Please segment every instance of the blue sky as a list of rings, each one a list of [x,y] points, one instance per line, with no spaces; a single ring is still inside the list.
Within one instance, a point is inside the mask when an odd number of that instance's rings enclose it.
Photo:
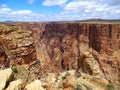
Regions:
[[[120,19],[120,1],[118,0],[0,0],[0,21],[12,20],[13,21],[59,21],[76,20],[81,20],[97,18],[104,19]]]

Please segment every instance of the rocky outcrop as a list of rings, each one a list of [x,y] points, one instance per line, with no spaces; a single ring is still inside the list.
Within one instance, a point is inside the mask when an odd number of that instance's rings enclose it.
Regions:
[[[101,68],[104,73],[106,79],[110,81],[109,82],[113,83],[117,85],[118,89],[119,90],[120,86],[119,88],[120,78],[119,80],[120,76],[119,71],[120,67],[119,64],[120,66],[119,62],[120,61],[115,58],[115,57],[104,55],[103,54],[99,56],[99,61],[100,63],[99,64]]]
[[[98,76],[91,76],[87,74],[81,73],[78,75],[75,74],[75,70],[70,70],[72,71],[68,71],[66,72],[60,73],[60,75],[57,80],[54,76],[54,80],[56,81],[53,82],[49,81],[49,84],[46,84],[47,88],[45,89],[50,90],[109,90],[107,86],[109,83],[107,80]],[[51,78],[53,78],[52,76]]]
[[[90,75],[91,75],[98,76],[96,75],[103,77],[104,77],[103,73],[100,68],[98,63],[97,60],[96,61],[90,52],[84,52],[80,57],[80,63],[81,67],[80,67],[82,70]]]
[[[68,71],[66,72],[60,73],[59,77],[57,78],[54,73],[50,73],[47,77],[48,78],[41,79],[41,81],[37,79],[28,83],[26,80],[27,85],[26,83],[25,85],[23,78],[15,80],[12,78],[15,78],[15,76],[14,76],[16,73],[13,73],[11,69],[6,69],[1,71],[0,72],[0,90],[89,90],[87,89],[94,90],[111,90],[112,88],[116,90],[114,86],[112,84],[108,84],[110,83],[105,79],[101,77],[97,76],[92,76],[88,74],[82,73],[82,72],[77,75],[75,74],[75,70]],[[19,68],[22,73],[23,73],[27,74],[22,70],[23,68],[20,66]],[[19,70],[17,73],[19,74],[20,74]],[[26,78],[30,79],[29,77]],[[4,73],[4,77],[3,75]],[[24,89],[23,87],[24,85]],[[21,70],[20,68],[21,67]]]
[[[5,69],[0,71],[0,90],[44,90],[42,86],[41,85],[41,81],[37,79],[37,75],[35,79],[34,75],[35,74],[30,72],[32,71],[28,71],[25,69],[28,69],[24,67],[26,66],[22,67],[24,66],[17,66],[16,68],[17,72],[15,72],[15,69],[11,68],[13,69],[8,68],[10,69]]]
[[[11,69],[9,68],[10,69],[2,70],[0,72],[0,90],[4,90],[8,85],[10,81],[11,82],[13,78],[13,73]]]
[[[0,43],[2,46],[2,48],[0,48],[1,52],[0,56],[1,56],[2,59],[0,59],[0,63],[4,62],[5,64],[5,61],[9,61],[9,65],[12,66],[16,64],[29,64],[35,60],[36,58],[36,51],[32,36],[32,33],[30,31],[24,30],[16,26],[8,25],[0,24]],[[7,56],[7,60],[6,58]]]

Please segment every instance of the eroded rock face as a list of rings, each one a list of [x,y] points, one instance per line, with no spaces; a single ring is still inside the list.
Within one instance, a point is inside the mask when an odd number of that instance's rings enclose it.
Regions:
[[[109,56],[105,55],[101,55],[99,56],[99,60],[100,64],[99,62],[101,68],[105,75],[105,77],[108,81],[109,79],[109,82],[116,84],[118,88],[120,88],[119,85],[120,81],[119,77],[120,79],[119,72],[119,67],[120,69],[119,65],[119,61],[114,57]]]
[[[52,64],[53,65],[57,66],[60,70],[60,68],[67,70],[72,69],[76,69],[80,68],[81,65],[79,64],[80,54],[88,50],[92,47],[93,51],[92,53],[95,59],[99,62],[100,66],[100,67],[104,73],[107,79],[114,83],[117,81],[115,80],[119,81],[120,75],[120,53],[120,25],[118,24],[99,24],[75,23],[18,23],[17,25],[21,26],[21,27],[32,31],[33,32],[33,36],[35,40],[37,48],[37,54],[39,59],[40,57],[41,62],[45,63],[46,61],[50,61]],[[112,77],[113,71],[115,75],[115,77]],[[56,50],[57,47],[57,52]],[[62,59],[61,57],[62,55]]]
[[[3,48],[1,48],[0,51],[0,69],[4,69],[4,68],[9,66],[9,61],[5,52]]]
[[[120,25],[118,24],[102,24],[72,23],[19,23],[15,24],[18,25],[25,29],[29,30],[33,32],[33,36],[36,44],[37,53],[37,57],[41,60],[42,66],[44,66],[46,70],[44,74],[48,71],[51,70],[51,72],[59,72],[64,70],[77,69],[75,70],[81,69],[81,65],[83,69],[83,70],[90,73],[91,75],[95,75],[98,68],[98,63],[99,63],[100,68],[103,72],[105,77],[109,82],[114,84],[117,85],[116,90],[120,88],[119,86],[120,78],[120,29]],[[0,41],[1,45],[0,49],[4,51],[3,52],[0,57],[4,57],[0,59],[0,63],[6,60],[5,54],[8,58],[11,64],[17,63],[20,64],[29,64],[29,63],[33,62],[31,66],[31,63],[30,65],[30,69],[35,75],[36,76],[40,70],[39,68],[37,73],[36,74],[37,68],[35,68],[39,66],[35,60],[35,64],[33,61],[36,59],[35,46],[32,37],[31,38],[32,33],[28,31],[24,31],[19,28],[15,26],[12,27],[4,25],[0,25]],[[83,59],[84,63],[80,63],[81,58],[80,57],[82,53],[86,52],[86,50],[90,52],[93,56],[91,61],[88,60],[92,58],[90,57],[86,58],[88,59]],[[91,83],[88,82],[83,80],[85,78],[82,78],[82,81],[80,78],[78,81],[82,82],[83,88],[84,88],[88,87],[84,85],[83,84],[86,83],[91,86]],[[96,63],[97,68],[90,62],[94,62],[98,61],[97,65]],[[72,88],[71,86],[67,88],[65,85],[64,89],[68,89]],[[95,87],[93,83],[92,88],[94,89],[97,85]],[[90,49],[91,47],[93,51],[89,51]],[[98,81],[100,80],[98,79],[94,79]],[[109,84],[107,82],[105,85]],[[90,81],[95,83],[94,81]],[[100,90],[102,90],[101,87]],[[72,78],[71,76],[70,79]],[[52,89],[53,90],[54,86]]]
[[[95,59],[90,52],[85,52],[79,57],[81,57],[80,61],[81,67],[82,70],[87,73],[91,75],[98,76],[96,75],[103,77],[104,77],[104,76],[101,70],[97,61],[96,59],[95,61]]]
[[[6,60],[6,55],[9,61],[11,66],[15,64],[29,64],[35,60],[36,58],[36,51],[32,36],[32,33],[30,31],[24,30],[16,26],[13,26],[1,24],[0,27],[0,42],[3,48],[0,49],[3,50],[3,56],[2,54],[3,59],[0,59],[0,63],[1,62]]]

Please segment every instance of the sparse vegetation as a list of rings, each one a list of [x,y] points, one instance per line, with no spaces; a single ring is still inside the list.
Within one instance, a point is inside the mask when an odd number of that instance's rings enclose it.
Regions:
[[[77,78],[81,77],[81,74],[79,73],[78,72],[76,76]]]
[[[90,87],[84,84],[82,85],[85,86],[87,90],[92,90]]]
[[[82,86],[78,84],[77,84],[75,88],[75,90],[82,90]]]
[[[15,65],[12,67],[12,71],[15,73],[18,73],[18,69],[17,65]]]
[[[115,88],[113,84],[108,84],[107,86],[108,90],[115,90]]]
[[[86,77],[83,77],[83,79],[86,79]]]
[[[23,90],[27,84],[37,79],[37,76],[36,78],[33,72],[32,74],[32,72],[28,70],[28,67],[19,65],[14,65],[12,69],[14,73],[14,79],[13,77],[14,80],[21,79],[23,80],[23,84],[19,87],[23,89],[19,89],[22,90]]]
[[[68,73],[67,71],[66,73],[62,78],[62,80],[66,79],[66,77],[70,75],[69,71]]]

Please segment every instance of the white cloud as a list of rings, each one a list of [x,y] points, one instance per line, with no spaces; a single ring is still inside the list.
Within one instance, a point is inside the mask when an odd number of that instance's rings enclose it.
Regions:
[[[54,15],[46,15],[32,12],[31,10],[20,10],[16,11],[11,9],[7,7],[1,7],[0,5],[0,21],[5,21],[9,20],[16,21],[59,21],[64,20],[62,21],[67,20],[72,20],[76,18],[77,17],[79,16],[62,15],[58,14]]]
[[[6,4],[2,4],[1,6],[0,4],[0,16],[1,14],[5,15],[10,12],[11,12],[11,9],[7,7],[7,5]]]
[[[30,4],[33,4],[36,0],[28,0],[26,1]]]
[[[113,0],[110,2],[103,0],[90,0],[92,1],[88,0],[76,0],[68,3],[63,7],[64,11],[60,13],[63,14],[73,14],[80,15],[82,19],[96,18],[107,19],[120,19],[120,12],[119,8],[120,10],[120,5],[119,5],[120,3],[118,4],[117,5],[118,1],[120,0],[115,0],[115,2],[117,2],[113,4],[117,4],[116,5],[111,4],[114,0]]]
[[[64,4],[68,1],[66,0],[45,0],[44,2],[43,0],[43,5],[45,6],[49,6],[62,5]]]
[[[16,14],[21,15],[25,15],[29,14],[27,15],[32,14],[32,11],[28,10],[21,10],[19,11],[12,11],[11,14],[14,15],[18,15]]]
[[[45,19],[44,18],[43,16],[45,15],[35,13],[29,10],[23,10],[15,11],[7,7],[1,7],[0,5],[0,21],[12,20],[13,21],[38,21],[43,20],[41,18]]]
[[[91,1],[92,2],[84,1],[79,1],[77,2],[71,2],[67,4],[64,8],[65,11],[76,12],[78,12],[86,9],[90,9],[95,6],[92,5],[95,5],[95,2]]]
[[[103,0],[91,0],[93,1],[87,0],[74,0],[70,2],[67,2],[67,0],[58,0],[60,1],[55,0],[56,1],[54,2],[53,2],[54,0],[46,0],[44,1],[44,5],[49,6],[59,5],[61,6],[62,4],[63,12],[62,10],[61,14],[48,15],[46,15],[39,13],[35,13],[30,10],[13,10],[10,8],[5,4],[0,5],[0,21],[12,20],[13,21],[58,21],[75,20],[80,20],[93,18],[110,19],[120,19],[120,5],[116,3],[116,5],[111,4],[113,0],[109,1],[110,2]],[[117,0],[116,1],[117,3]]]
[[[9,8],[0,8],[0,21],[12,20],[13,21],[61,21],[72,20],[76,20],[74,19],[79,20],[77,19],[81,17],[78,15],[73,15],[75,16],[69,15],[62,15],[58,14],[54,15],[47,15],[35,13],[29,10],[23,10],[15,11]]]

